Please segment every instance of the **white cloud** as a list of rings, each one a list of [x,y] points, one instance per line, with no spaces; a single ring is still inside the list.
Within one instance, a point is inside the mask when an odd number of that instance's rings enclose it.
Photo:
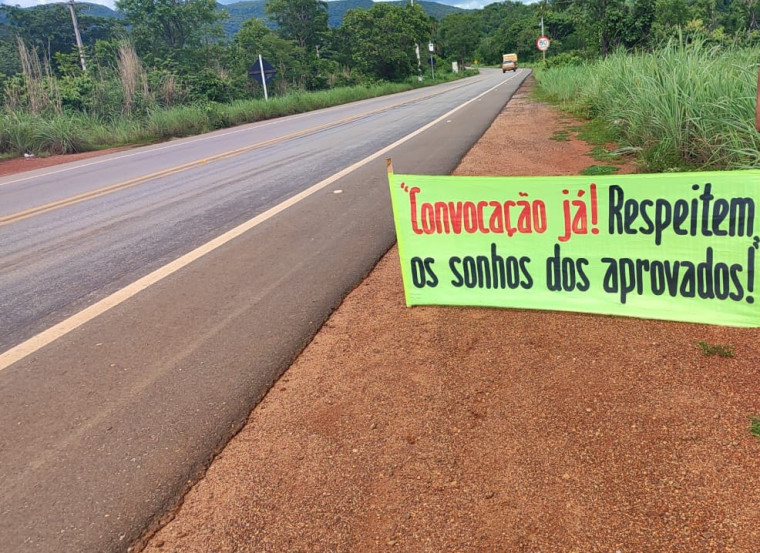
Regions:
[[[25,8],[46,4],[57,3],[62,3],[62,0],[0,0],[0,4],[13,5]],[[113,10],[115,6],[115,0],[87,0],[88,3],[100,4],[107,6]]]
[[[457,7],[465,9],[480,9],[493,2],[489,0],[472,0],[464,2],[460,2],[454,5]]]

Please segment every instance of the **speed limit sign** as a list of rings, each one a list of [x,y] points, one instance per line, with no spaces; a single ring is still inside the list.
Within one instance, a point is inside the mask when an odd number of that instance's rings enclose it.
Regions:
[[[536,43],[537,47],[540,51],[544,52],[549,48],[550,44],[550,40],[547,36],[542,36],[538,38]]]

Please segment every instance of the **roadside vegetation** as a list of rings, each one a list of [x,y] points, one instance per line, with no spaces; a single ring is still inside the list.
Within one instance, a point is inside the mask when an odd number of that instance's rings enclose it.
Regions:
[[[702,351],[703,355],[707,356],[734,357],[734,348],[729,345],[710,345],[703,341],[699,341],[696,346]]]
[[[760,417],[756,416],[750,416],[750,433],[758,439],[760,439]]]
[[[615,154],[603,150],[607,136],[621,143],[628,154],[638,155],[648,171],[758,166],[758,136],[753,127],[757,61],[760,50],[760,2],[748,0],[540,0],[528,5],[518,1],[497,2],[471,11],[435,10],[435,4],[392,2],[342,11],[336,20],[322,0],[270,0],[256,10],[261,17],[239,18],[251,2],[222,6],[214,0],[116,0],[116,11],[78,1],[75,6],[84,49],[75,46],[72,20],[65,4],[48,4],[26,9],[0,4],[0,157],[76,152],[124,144],[151,142],[328,106],[461,77],[468,72],[451,73],[453,61],[461,68],[498,65],[503,53],[516,52],[522,67],[536,67],[542,96],[596,122],[597,161],[609,161]],[[250,75],[261,54],[277,72],[267,84],[269,102],[264,100],[263,86]],[[540,21],[552,43],[545,60],[536,47]],[[596,165],[590,171],[610,171]]]
[[[557,103],[575,115],[601,123],[606,127],[610,139],[620,143],[622,152],[636,155],[645,170],[654,172],[692,169],[735,169],[760,167],[760,135],[755,128],[757,70],[760,48],[716,45],[705,40],[687,41],[672,40],[662,48],[650,53],[629,54],[621,50],[599,61],[551,68],[537,73],[541,97]]]
[[[32,112],[27,109],[0,111],[0,157],[17,157],[25,154],[41,155],[62,154],[95,150],[131,144],[152,143],[179,137],[191,136],[222,128],[305,112],[365,99],[399,92],[472,74],[464,71],[459,76],[444,72],[433,81],[429,79],[420,84],[415,77],[401,82],[379,82],[375,84],[350,86],[321,91],[292,91],[271,98],[267,101],[262,98],[243,99],[225,103],[206,101],[166,108],[152,98],[139,98],[140,108],[118,110],[113,114],[61,109],[59,96],[39,98],[40,105],[48,101],[43,110]],[[48,80],[44,86],[57,86],[57,82]],[[122,92],[119,97],[127,96]]]

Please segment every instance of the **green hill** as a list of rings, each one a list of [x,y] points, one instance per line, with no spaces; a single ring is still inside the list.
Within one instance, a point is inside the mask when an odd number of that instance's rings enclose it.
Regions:
[[[223,24],[226,35],[232,37],[240,28],[245,20],[251,18],[266,19],[265,8],[267,0],[250,0],[224,5],[220,5],[219,9],[227,10],[229,17]],[[327,2],[328,10],[328,25],[334,28],[340,26],[346,12],[351,9],[370,9],[373,5],[372,0],[338,0]],[[467,11],[462,9],[434,2],[417,1],[427,14],[437,19],[441,19],[451,13]],[[399,0],[390,4],[404,5],[408,2]]]
[[[92,17],[97,17],[110,18],[123,19],[124,15],[104,5],[80,2],[77,2],[77,5],[82,6],[81,11],[82,14]]]
[[[227,37],[232,37],[240,28],[246,19],[255,18],[266,20],[265,7],[267,0],[247,0],[224,5],[218,3],[218,9],[227,11],[229,16],[222,24]],[[327,2],[328,10],[328,25],[334,28],[340,26],[346,12],[351,9],[370,9],[373,5],[372,0],[338,0]],[[82,16],[123,19],[124,15],[103,5],[88,3],[80,3]],[[460,8],[438,3],[418,0],[418,4],[422,7],[427,14],[437,19],[441,19],[449,14],[466,11]],[[4,11],[0,9],[0,24],[4,23],[6,18]],[[390,4],[405,5],[407,0],[399,0]],[[24,9],[37,9],[41,6]]]
[[[77,13],[87,16],[92,17],[123,19],[124,15],[103,5],[83,2],[76,2],[79,9]],[[13,6],[0,5],[0,24],[7,22],[7,15],[3,7],[11,7]],[[21,8],[30,10],[41,9],[46,9],[47,4],[28,8]]]
[[[223,26],[225,33],[228,37],[234,36],[241,27],[244,21],[250,18],[266,19],[265,10],[266,0],[254,0],[252,1],[245,1],[237,2],[223,6],[219,4],[219,9],[227,11],[229,17],[223,22]]]

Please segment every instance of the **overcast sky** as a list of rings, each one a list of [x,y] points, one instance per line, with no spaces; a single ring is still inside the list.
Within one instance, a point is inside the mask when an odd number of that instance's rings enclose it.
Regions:
[[[455,5],[462,8],[471,9],[481,8],[481,7],[499,0],[431,0],[446,4]],[[61,0],[0,0],[0,4],[18,5],[22,7],[29,7],[42,4],[61,2]],[[115,0],[87,0],[92,3],[105,5],[113,9],[115,6]],[[519,0],[525,3],[531,3],[537,0]]]
[[[23,7],[29,7],[51,3],[59,3],[63,0],[0,0],[0,4],[17,5]],[[115,0],[88,0],[89,3],[100,4],[105,5],[113,9],[115,6]]]

